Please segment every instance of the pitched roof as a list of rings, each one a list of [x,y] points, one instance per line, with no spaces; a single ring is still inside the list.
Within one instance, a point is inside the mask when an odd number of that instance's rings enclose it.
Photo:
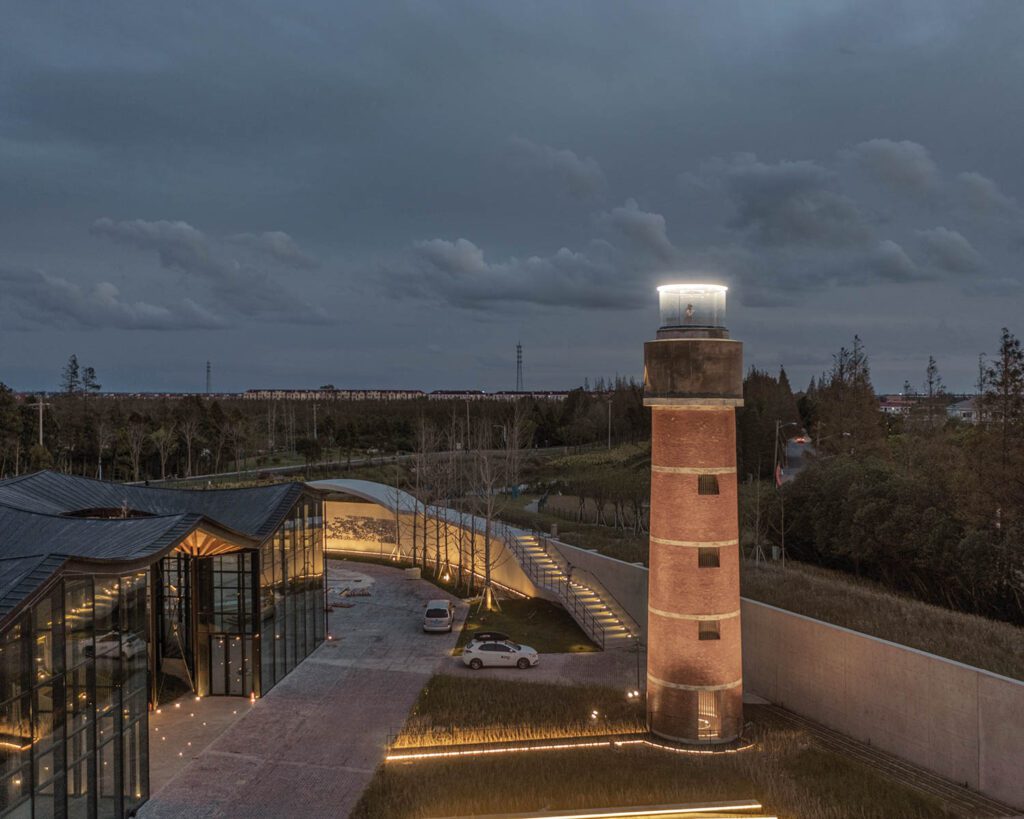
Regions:
[[[196,491],[122,485],[46,471],[0,481],[0,621],[4,620],[71,561],[120,564],[159,559],[199,528],[255,548],[275,531],[302,494],[304,485],[296,483],[244,489]],[[84,513],[99,510],[117,510],[127,507],[136,517],[91,517]]]
[[[62,515],[97,509],[118,509],[125,505],[131,510],[152,515],[199,514],[243,535],[261,540],[273,533],[304,490],[302,484],[292,483],[240,489],[184,490],[120,484],[48,471],[44,471],[0,481],[0,506],[45,514]]]

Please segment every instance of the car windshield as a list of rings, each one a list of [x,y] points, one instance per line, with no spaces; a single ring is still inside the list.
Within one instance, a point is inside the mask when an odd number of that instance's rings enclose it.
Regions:
[[[519,650],[523,647],[521,645],[514,643],[510,642],[506,644],[514,650]]]
[[[448,616],[448,612],[444,609],[428,609],[426,613],[426,617],[431,618],[445,618]]]

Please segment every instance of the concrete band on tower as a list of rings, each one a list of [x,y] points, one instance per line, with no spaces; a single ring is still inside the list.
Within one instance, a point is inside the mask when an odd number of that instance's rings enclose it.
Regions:
[[[656,339],[645,344],[644,402],[652,408],[652,448],[647,692],[648,726],[654,734],[670,740],[689,743],[722,743],[737,739],[743,726],[735,408],[742,405],[742,343],[730,339],[724,325],[725,287],[696,284],[659,287],[662,321]]]

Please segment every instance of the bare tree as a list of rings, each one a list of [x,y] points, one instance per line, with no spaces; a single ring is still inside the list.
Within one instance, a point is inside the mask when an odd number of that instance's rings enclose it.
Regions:
[[[103,460],[104,454],[114,439],[114,426],[105,412],[100,412],[96,418],[95,432],[97,456],[97,478],[103,480]]]
[[[495,534],[495,524],[500,508],[500,492],[505,485],[507,478],[507,459],[504,455],[490,448],[490,426],[485,422],[478,431],[475,441],[476,445],[473,456],[475,485],[473,489],[474,504],[484,521],[484,586],[480,605],[487,610],[498,608],[494,593],[491,575],[492,563],[492,539]]]
[[[169,419],[168,422],[150,433],[150,439],[156,448],[160,464],[160,474],[161,480],[166,478],[168,461],[178,442],[178,438],[175,423]]]
[[[193,476],[193,456],[195,448],[195,443],[199,435],[201,424],[201,419],[198,414],[187,409],[179,415],[177,424],[181,438],[186,450],[186,467],[185,474],[187,478]]]
[[[131,461],[134,481],[140,480],[142,454],[148,437],[145,420],[137,413],[133,413],[129,418],[125,434],[125,440],[128,448]]]

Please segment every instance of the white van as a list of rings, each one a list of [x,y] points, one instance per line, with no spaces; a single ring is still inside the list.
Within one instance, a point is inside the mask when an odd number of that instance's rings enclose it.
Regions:
[[[455,610],[453,605],[449,600],[438,599],[427,602],[424,614],[423,627],[423,632],[452,632],[454,615]]]

